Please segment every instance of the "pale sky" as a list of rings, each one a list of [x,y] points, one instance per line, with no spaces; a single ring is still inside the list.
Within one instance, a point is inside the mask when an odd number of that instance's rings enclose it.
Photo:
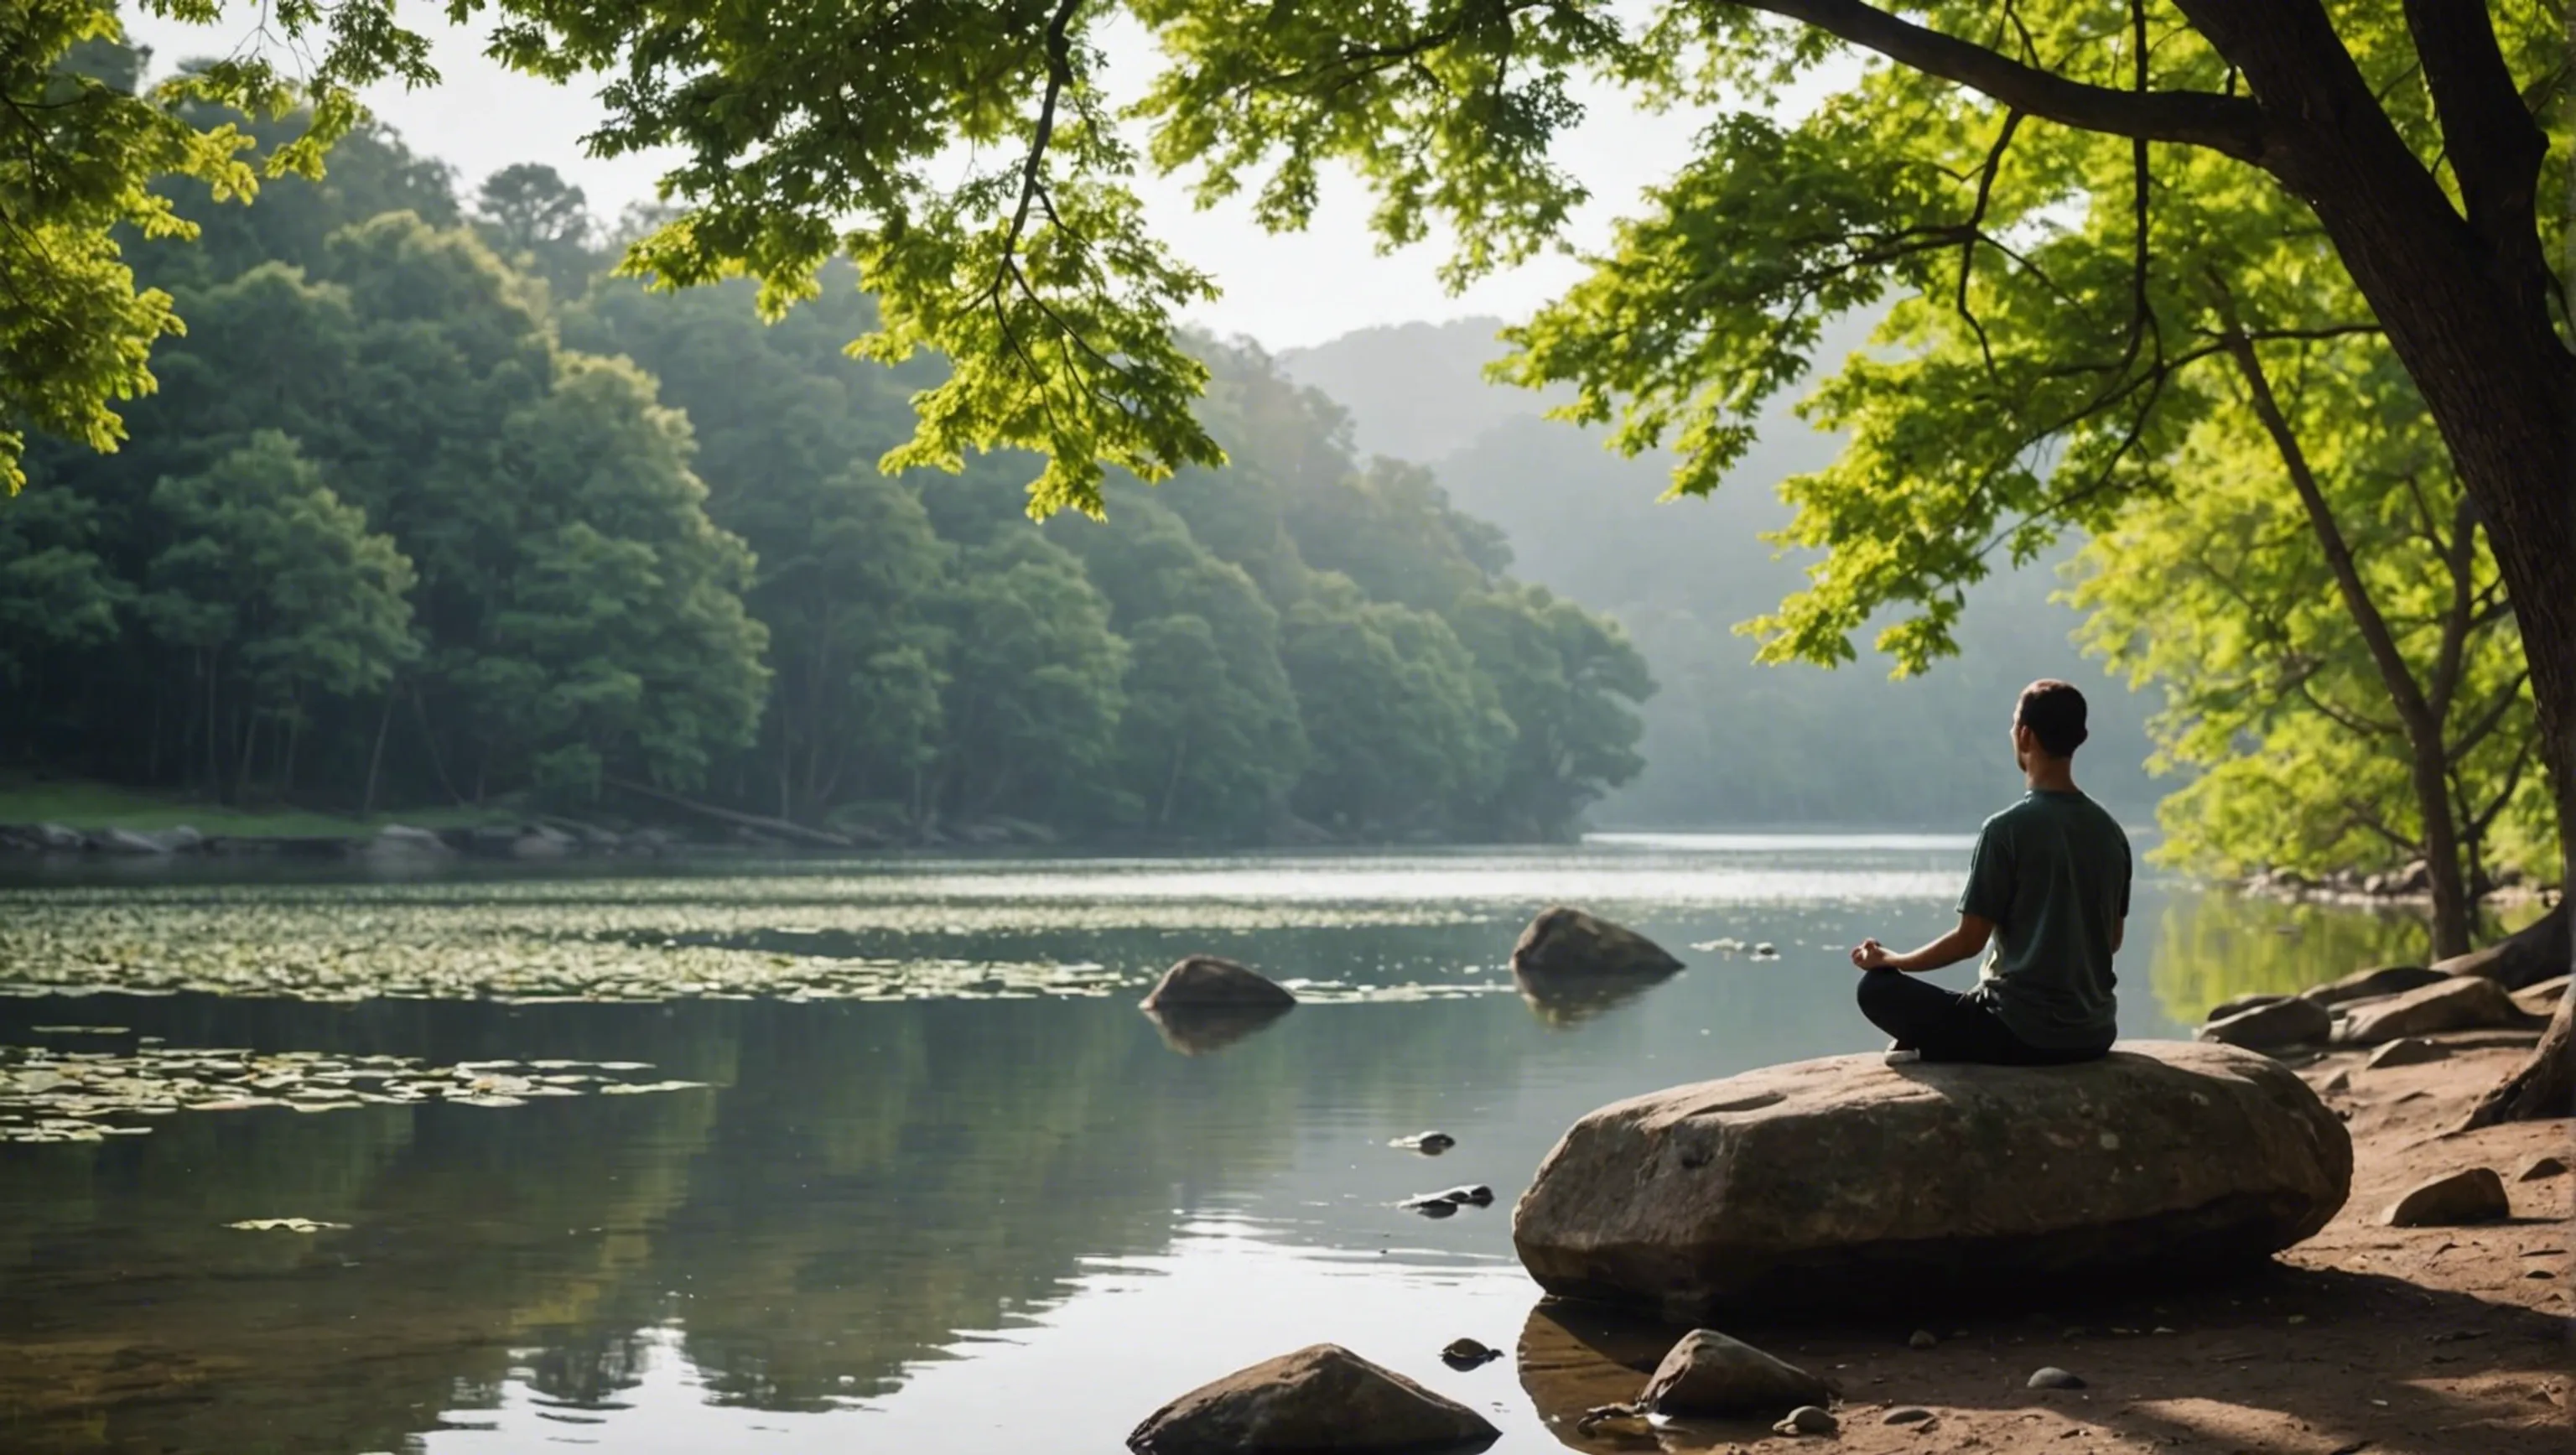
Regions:
[[[1178,183],[1147,177],[1138,179],[1158,232],[1182,258],[1214,274],[1225,295],[1191,319],[1222,334],[1247,334],[1273,350],[1315,344],[1364,326],[1488,314],[1520,319],[1582,275],[1575,259],[1547,256],[1451,297],[1436,278],[1444,253],[1437,240],[1381,257],[1366,229],[1368,197],[1354,179],[1329,187],[1310,230],[1274,237],[1258,227],[1240,198],[1207,213],[1196,212]],[[504,70],[481,56],[483,28],[451,28],[428,7],[405,7],[405,23],[428,28],[443,85],[414,93],[387,85],[364,98],[414,149],[451,163],[464,197],[496,169],[522,161],[546,162],[584,190],[596,216],[610,223],[628,203],[651,198],[660,168],[652,158],[594,159],[580,142],[602,115],[591,88],[555,86]],[[1607,241],[1611,219],[1640,210],[1639,189],[1670,175],[1689,153],[1698,117],[1646,115],[1603,92],[1589,97],[1587,120],[1559,143],[1558,156],[1593,193],[1571,236],[1587,249]],[[128,16],[131,38],[155,51],[155,74],[189,57],[228,52],[252,34],[251,10],[236,6],[235,18],[213,27],[184,26],[146,15]],[[1111,52],[1133,60],[1119,69],[1119,89],[1140,88],[1149,54],[1140,34]]]

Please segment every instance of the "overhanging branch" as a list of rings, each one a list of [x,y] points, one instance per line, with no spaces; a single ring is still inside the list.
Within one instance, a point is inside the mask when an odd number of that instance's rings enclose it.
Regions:
[[[2016,110],[2086,131],[2205,147],[2248,162],[2259,162],[2265,149],[2266,129],[2259,105],[2249,99],[2195,91],[2127,91],[2079,82],[2015,60],[1992,49],[1926,28],[1858,0],[1738,0],[1747,7],[1811,25],[1909,67],[1972,88]]]

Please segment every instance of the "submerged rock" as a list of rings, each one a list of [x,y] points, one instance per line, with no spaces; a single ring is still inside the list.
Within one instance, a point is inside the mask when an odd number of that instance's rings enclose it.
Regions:
[[[1502,1352],[1471,1338],[1461,1338],[1452,1341],[1441,1350],[1441,1359],[1451,1367],[1463,1371],[1479,1367],[1484,1364],[1503,1357]]]
[[[1178,1005],[1166,1008],[1144,1008],[1143,1013],[1154,1025],[1167,1046],[1189,1057],[1209,1054],[1248,1037],[1286,1015],[1293,1005],[1229,1006]]]
[[[1481,1448],[1500,1432],[1479,1414],[1334,1344],[1318,1344],[1235,1372],[1179,1397],[1147,1418],[1128,1436],[1127,1447],[1141,1455],[1255,1455],[1259,1452],[1426,1451]]]
[[[1552,1149],[1514,1211],[1514,1243],[1526,1267],[1548,1292],[1682,1314],[1721,1308],[1806,1312],[1824,1305],[1884,1306],[1891,1287],[1925,1298],[2062,1279],[2257,1260],[2314,1234],[2342,1206],[2350,1187],[2352,1144],[2341,1122],[2294,1073],[2263,1056],[2215,1044],[2133,1042],[2100,1061],[2050,1069],[1921,1064],[1891,1069],[1874,1055],[1800,1062],[1623,1101],[1586,1115]]]
[[[2352,1045],[2374,1045],[2405,1037],[2452,1031],[2523,1026],[2529,1019],[2500,984],[2477,976],[2446,976],[2443,980],[2357,1010],[2336,1034],[2336,1041]]]
[[[2499,1220],[2510,1216],[2510,1203],[2501,1176],[2491,1168],[2475,1167],[2428,1180],[2410,1189],[2384,1210],[2379,1221],[2390,1227],[2452,1226]]]
[[[1830,1400],[1833,1391],[1818,1376],[1714,1330],[1699,1328],[1676,1343],[1651,1377],[1636,1404],[1650,1413],[1665,1415],[1721,1415],[1774,1412]]]
[[[1440,1155],[1456,1145],[1456,1138],[1444,1132],[1435,1130],[1427,1130],[1423,1132],[1394,1139],[1390,1142],[1391,1146],[1433,1156]]]
[[[2332,1016],[2324,1006],[2301,998],[2282,997],[2207,1023],[2198,1033],[2201,1039],[2260,1051],[2327,1041],[2333,1029]]]
[[[1170,1010],[1202,1008],[1293,1007],[1297,1001],[1292,993],[1245,965],[1215,956],[1189,955],[1169,968],[1140,1004],[1147,1010]]]

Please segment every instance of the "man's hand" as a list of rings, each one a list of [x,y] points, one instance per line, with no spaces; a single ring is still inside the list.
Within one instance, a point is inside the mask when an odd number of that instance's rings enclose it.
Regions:
[[[1958,927],[1939,939],[1908,953],[1891,953],[1876,939],[1866,939],[1849,953],[1854,966],[1863,970],[1886,969],[1909,972],[1940,970],[1982,952],[1995,928],[1994,922],[1977,915],[1963,913]]]
[[[1852,963],[1858,968],[1865,970],[1891,968],[1894,958],[1879,941],[1871,937],[1850,952]]]

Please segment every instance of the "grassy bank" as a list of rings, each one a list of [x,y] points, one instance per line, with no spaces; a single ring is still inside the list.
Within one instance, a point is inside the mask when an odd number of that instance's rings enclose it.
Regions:
[[[517,822],[516,814],[489,809],[434,807],[391,810],[371,816],[329,813],[288,807],[236,808],[193,798],[79,780],[38,780],[0,776],[0,824],[56,823],[78,829],[120,828],[147,832],[188,825],[208,835],[299,837],[359,836],[396,821],[425,828],[467,827],[488,822]]]

